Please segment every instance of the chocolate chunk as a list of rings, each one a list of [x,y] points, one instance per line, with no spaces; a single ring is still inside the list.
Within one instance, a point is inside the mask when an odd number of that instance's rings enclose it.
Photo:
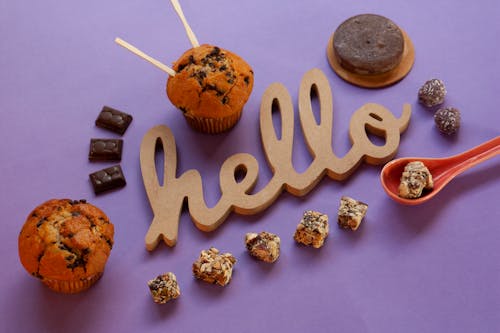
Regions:
[[[212,56],[216,56],[220,54],[220,50],[221,51],[219,47],[215,46],[209,55]]]
[[[112,108],[107,106],[104,106],[98,117],[95,122],[96,126],[107,129],[121,135],[123,135],[134,118],[130,115],[121,111]]]
[[[89,175],[90,180],[92,184],[95,194],[99,194],[106,191],[123,187],[127,184],[121,168],[119,164],[115,166],[98,171]]]
[[[122,153],[123,141],[122,139],[100,139],[92,138],[90,144],[89,156],[88,157],[90,161],[120,161]]]

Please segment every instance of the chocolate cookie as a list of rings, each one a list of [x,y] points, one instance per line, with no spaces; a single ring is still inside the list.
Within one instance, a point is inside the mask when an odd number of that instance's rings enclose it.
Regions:
[[[373,75],[387,72],[395,68],[401,61],[404,49],[404,40],[402,32],[394,22],[382,16],[373,14],[362,14],[350,18],[343,22],[336,30],[333,37],[333,49],[338,60],[341,66],[351,72],[364,75]]]

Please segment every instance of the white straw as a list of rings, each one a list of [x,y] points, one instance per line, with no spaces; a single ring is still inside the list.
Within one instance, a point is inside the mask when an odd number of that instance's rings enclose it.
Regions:
[[[193,47],[198,47],[199,43],[191,28],[187,22],[182,10],[182,9],[178,1],[179,0],[171,0],[171,2],[174,8],[177,13],[183,24],[189,39]]]

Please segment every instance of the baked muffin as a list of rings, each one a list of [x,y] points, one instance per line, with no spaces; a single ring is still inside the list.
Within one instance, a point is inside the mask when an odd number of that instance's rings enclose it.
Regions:
[[[103,273],[105,265],[113,245],[114,227],[105,214],[98,208],[88,203],[84,200],[76,201],[68,199],[52,199],[35,208],[28,217],[20,233],[18,243],[20,260],[25,269],[33,276],[38,278],[51,289],[63,293],[77,293],[87,289],[97,281]]]
[[[371,14],[362,14],[350,18],[343,22],[336,30],[333,36],[333,49],[336,57],[342,67],[351,72],[363,75],[374,75],[387,72],[395,68],[401,61],[404,49],[404,38],[402,32],[396,24],[387,18],[379,15]]]
[[[173,65],[176,75],[168,78],[166,90],[168,97],[173,104],[182,111],[189,125],[200,132],[214,134],[226,131],[233,127],[238,121],[241,115],[243,107],[251,93],[254,81],[252,69],[242,58],[231,52],[212,45],[204,44],[198,47],[187,50]]]

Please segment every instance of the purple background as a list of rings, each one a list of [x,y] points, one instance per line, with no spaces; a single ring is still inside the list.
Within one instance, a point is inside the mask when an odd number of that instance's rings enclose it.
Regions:
[[[249,152],[259,160],[261,168],[257,191],[271,178],[260,143],[258,113],[261,95],[271,82],[282,82],[289,90],[295,105],[302,75],[316,66],[328,76],[334,96],[334,130],[332,144],[339,157],[349,150],[348,125],[352,113],[366,102],[381,103],[399,117],[404,102],[412,103],[413,115],[407,132],[403,134],[398,156],[442,157],[458,153],[499,135],[498,84],[500,80],[498,0],[459,3],[451,0],[393,1],[207,1],[182,0],[183,10],[199,40],[229,49],[245,58],[255,71],[255,86],[239,125],[225,135],[209,136],[193,132],[164,95],[166,75],[112,42],[117,35],[170,65],[190,45],[178,17],[167,0],[14,1],[0,2],[0,126],[2,231],[0,235],[0,332],[174,332],[202,330],[206,332],[309,331],[374,332],[500,332],[500,223],[500,160],[495,158],[458,177],[430,203],[417,207],[398,206],[385,195],[379,183],[380,166],[363,166],[343,184],[325,178],[308,196],[299,199],[285,193],[265,212],[248,217],[232,214],[216,232],[204,233],[195,228],[186,211],[181,218],[178,245],[173,249],[162,245],[151,253],[145,250],[143,239],[152,218],[140,175],[139,148],[142,137],[153,125],[165,124],[173,130],[178,145],[179,173],[194,168],[200,170],[209,206],[218,202],[218,171],[223,161],[234,153]],[[25,272],[17,257],[17,236],[30,210],[50,198],[85,198],[105,211],[116,227],[115,244],[102,279],[87,292],[77,295],[60,295],[49,290]],[[370,12],[390,17],[408,33],[417,49],[414,68],[403,81],[387,89],[369,90],[354,87],[337,77],[327,63],[325,48],[330,35],[341,22],[352,15]],[[95,197],[87,175],[112,163],[89,163],[87,157],[90,137],[117,137],[112,133],[94,127],[94,120],[104,104],[132,113],[134,120],[124,137],[123,167],[128,183],[124,189]],[[462,110],[463,126],[454,138],[443,137],[434,127],[432,112],[416,103],[416,92],[423,82],[435,76],[445,81],[448,91],[446,104]],[[238,260],[231,284],[223,288],[194,280],[190,268],[200,251],[212,245],[234,254]],[[329,238],[321,250],[297,246],[291,237],[305,209],[321,210],[333,219]],[[277,233],[282,239],[282,257],[272,266],[249,258],[243,246],[244,233],[264,230]],[[350,195],[369,204],[368,216],[356,233],[337,229],[335,215],[341,195]],[[146,281],[167,270],[176,273],[183,294],[177,301],[161,306],[152,303]],[[310,160],[297,122],[293,160],[297,170],[305,170]]]

